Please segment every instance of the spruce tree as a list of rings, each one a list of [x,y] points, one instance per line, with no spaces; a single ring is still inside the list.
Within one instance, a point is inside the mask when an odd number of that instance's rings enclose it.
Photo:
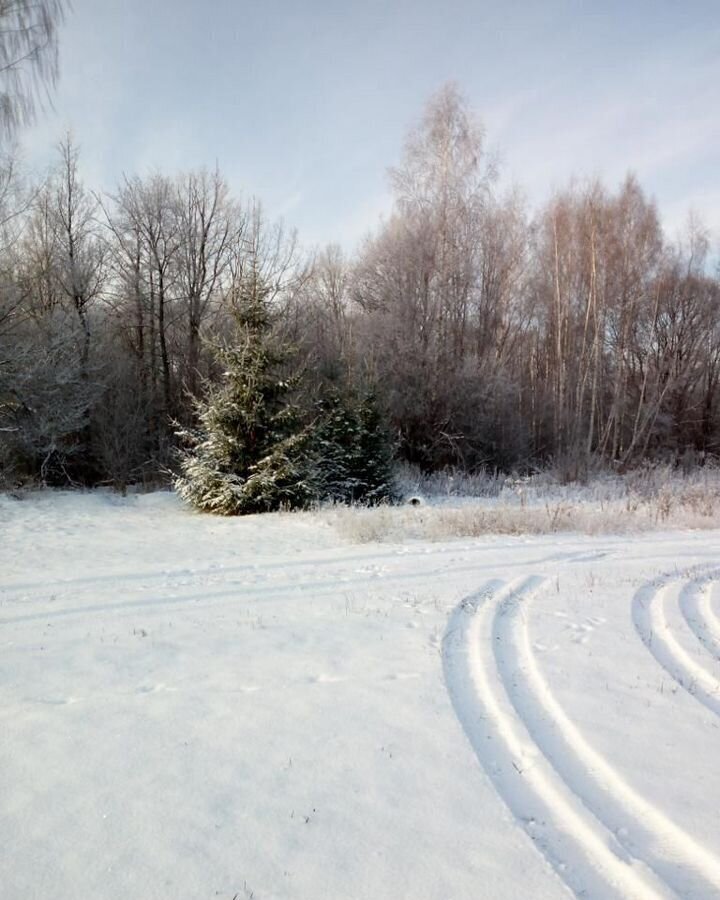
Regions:
[[[367,393],[359,396],[336,394],[322,404],[320,417],[312,437],[312,447],[314,482],[321,499],[347,503],[376,503],[394,499],[392,476],[394,445],[374,394]]]
[[[174,481],[179,495],[200,510],[227,515],[234,515],[306,506],[316,495],[306,465],[309,431],[302,427],[300,412],[294,400],[296,381],[284,374],[290,352],[273,341],[268,300],[268,289],[253,266],[235,307],[236,335],[232,344],[216,348],[217,358],[224,372],[218,386],[209,386],[207,396],[195,402],[199,428],[180,432],[187,446],[180,459],[181,474]]]

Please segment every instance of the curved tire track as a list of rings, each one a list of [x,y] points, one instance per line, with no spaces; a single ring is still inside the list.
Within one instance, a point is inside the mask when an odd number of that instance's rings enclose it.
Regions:
[[[497,667],[511,702],[545,756],[582,801],[612,832],[630,858],[644,862],[666,884],[683,897],[715,897],[720,891],[720,861],[632,788],[570,720],[552,693],[538,666],[532,650],[525,614],[533,596],[523,602],[511,596],[505,599],[496,612],[493,628],[493,645]]]
[[[572,723],[553,696],[534,659],[524,615],[542,580],[529,579],[503,587],[492,585],[461,603],[451,618],[444,647],[445,676],[456,712],[478,757],[508,807],[568,886],[578,894],[602,897],[708,897],[720,894],[720,861],[630,787]]]
[[[665,607],[669,590],[677,580],[672,578],[653,581],[642,587],[635,595],[633,600],[632,615],[634,626],[643,642],[660,665],[676,682],[700,703],[716,715],[720,716],[720,681],[707,669],[695,660],[678,641],[668,624]],[[694,599],[697,591],[702,589],[702,585],[717,575],[716,571],[695,577],[683,585],[680,601],[680,607],[691,628],[704,643],[709,640],[706,621],[691,623],[688,617],[688,603],[694,609]]]
[[[717,582],[712,575],[705,579],[691,582],[685,586],[680,596],[680,608],[684,618],[690,628],[701,643],[715,659],[720,661],[720,621],[715,614],[712,605],[712,591]]]
[[[446,683],[457,715],[480,762],[513,815],[567,886],[578,896],[630,898],[655,898],[672,896],[659,880],[643,865],[630,862],[607,827],[586,807],[564,778],[543,755],[531,730],[512,705],[492,651],[494,618],[505,601],[526,596],[539,588],[542,580],[534,578],[506,585],[494,581],[461,603],[450,618],[443,645],[443,660]]]

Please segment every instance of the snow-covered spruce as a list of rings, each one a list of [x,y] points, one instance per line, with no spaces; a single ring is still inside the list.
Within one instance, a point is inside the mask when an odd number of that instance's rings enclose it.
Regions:
[[[215,350],[224,373],[219,385],[209,386],[205,397],[195,401],[199,428],[178,432],[186,444],[180,460],[181,475],[174,481],[177,492],[199,510],[226,515],[233,515],[303,507],[317,501],[374,503],[392,497],[392,442],[373,396],[347,397],[338,393],[314,410],[304,410],[299,401],[300,376],[288,377],[292,351],[273,340],[266,289],[255,275],[239,307],[234,344]]]

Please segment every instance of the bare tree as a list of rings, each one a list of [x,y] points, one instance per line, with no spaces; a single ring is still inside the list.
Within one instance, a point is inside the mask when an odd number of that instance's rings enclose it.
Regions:
[[[230,199],[228,185],[216,169],[212,174],[205,171],[189,174],[178,179],[176,187],[176,208],[178,232],[177,286],[180,302],[186,306],[187,350],[185,361],[185,385],[193,396],[198,392],[200,371],[201,329],[214,301],[218,301],[231,270],[233,253],[245,231],[245,220],[240,206]]]
[[[502,362],[510,353],[521,324],[527,237],[522,207],[516,197],[498,198],[494,192],[495,165],[485,152],[483,131],[455,86],[448,85],[431,100],[418,127],[408,137],[402,164],[390,172],[396,199],[394,214],[379,234],[365,245],[355,273],[352,295],[368,320],[355,331],[365,350],[372,354],[378,380],[386,386],[388,406],[406,452],[413,461],[430,466],[446,463],[474,465],[486,458],[501,439],[497,432],[500,396],[513,391],[509,384],[510,370]]]
[[[615,190],[597,181],[569,184],[530,219],[520,193],[500,191],[481,127],[456,87],[449,85],[432,98],[390,176],[395,201],[392,213],[351,257],[333,245],[309,258],[301,249],[295,233],[267,220],[258,201],[235,198],[219,171],[125,177],[115,196],[92,195],[81,183],[77,149],[69,139],[61,143],[59,166],[34,188],[24,183],[11,156],[0,160],[0,467],[22,477],[124,486],[134,479],[153,477],[173,462],[174,420],[193,428],[195,412],[190,398],[211,390],[223,373],[210,348],[237,340],[236,318],[255,302],[267,317],[268,341],[298,347],[307,373],[302,399],[308,416],[337,391],[360,394],[371,385],[398,438],[400,455],[429,469],[445,466],[522,468],[562,461],[567,477],[580,476],[596,463],[623,468],[646,458],[680,461],[720,454],[720,271],[711,273],[708,235],[695,220],[678,246],[667,242],[654,204],[631,175]],[[0,3],[0,15],[24,6]],[[286,374],[297,373],[295,357]]]
[[[100,239],[97,216],[98,206],[97,200],[85,188],[80,179],[78,169],[79,151],[68,135],[59,147],[61,162],[52,184],[55,213],[57,220],[56,230],[58,257],[56,268],[57,279],[64,295],[77,316],[82,332],[81,362],[82,370],[86,376],[89,362],[91,337],[90,314],[92,305],[102,294],[106,275],[104,244]]]

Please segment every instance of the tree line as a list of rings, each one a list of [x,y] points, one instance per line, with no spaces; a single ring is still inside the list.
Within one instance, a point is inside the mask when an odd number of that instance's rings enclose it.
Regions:
[[[598,181],[572,183],[536,211],[529,210],[519,191],[503,189],[480,126],[455,86],[447,86],[431,99],[418,125],[409,133],[400,164],[390,171],[394,210],[351,256],[334,245],[308,254],[292,232],[266,218],[258,201],[235,197],[219,170],[124,177],[114,193],[98,193],[82,182],[78,149],[69,138],[60,145],[56,168],[43,180],[24,177],[11,154],[0,165],[0,477],[7,485],[30,480],[51,484],[114,485],[156,481],[176,469],[178,445],[201,422],[203,398],[215,396],[228,377],[226,362],[249,291],[261,287],[268,340],[284,348],[282,368],[292,386],[287,401],[308,420],[320,406],[370,397],[393,440],[396,456],[431,471],[446,466],[527,470],[552,462],[576,477],[598,464],[627,467],[645,459],[704,460],[720,451],[720,272],[712,270],[710,240],[699,223],[691,220],[680,243],[665,235],[656,206],[632,175],[613,191]]]

